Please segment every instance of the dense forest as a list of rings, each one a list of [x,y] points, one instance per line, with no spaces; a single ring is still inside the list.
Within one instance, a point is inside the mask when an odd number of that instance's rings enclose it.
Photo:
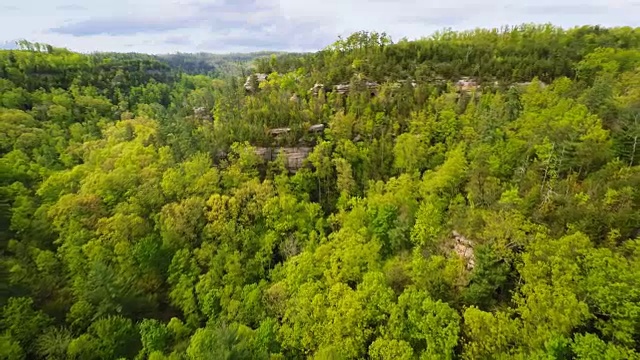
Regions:
[[[264,52],[246,53],[214,54],[208,53],[180,53],[156,55],[156,58],[169,64],[174,68],[191,75],[208,75],[212,77],[231,76],[245,76],[250,74],[250,65],[254,60],[264,58],[270,58],[271,56],[281,54],[278,52]],[[300,56],[300,54],[288,54],[292,56]]]
[[[496,29],[437,33],[422,40],[393,42],[386,34],[358,32],[314,54],[283,54],[255,59],[253,77],[207,70],[192,61],[189,70],[154,56],[130,54],[80,54],[46,45],[24,43],[21,50],[0,50],[0,359],[536,359],[640,359],[640,28],[587,26],[567,29],[546,25],[523,25]],[[301,164],[292,167],[285,149],[309,149]],[[272,161],[265,161],[264,150],[281,149]]]

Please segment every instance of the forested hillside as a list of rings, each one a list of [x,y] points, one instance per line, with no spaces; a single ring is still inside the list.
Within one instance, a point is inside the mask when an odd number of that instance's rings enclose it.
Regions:
[[[228,75],[242,76],[249,74],[251,64],[255,59],[264,58],[269,58],[280,53],[276,52],[257,52],[253,53],[240,54],[236,53],[226,54],[197,53],[195,54],[185,53],[165,54],[155,56],[159,59],[166,62],[173,67],[192,75],[202,74],[217,77]],[[299,56],[297,53],[292,55]]]
[[[39,44],[26,50],[0,50],[0,359],[563,359],[640,359],[640,28],[583,27],[565,30],[550,26],[524,25],[510,28],[442,33],[421,40],[392,42],[385,34],[358,32],[312,55],[287,54],[255,61],[256,75],[249,77],[189,75],[154,57],[103,54],[83,55]]]

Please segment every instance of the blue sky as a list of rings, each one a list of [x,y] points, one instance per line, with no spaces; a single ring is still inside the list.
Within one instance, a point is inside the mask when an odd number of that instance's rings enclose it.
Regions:
[[[640,0],[521,0],[517,2],[504,0],[466,0],[450,1],[428,0],[141,0],[134,1],[119,0],[0,0],[0,47],[6,47],[18,39],[47,43],[83,52],[110,51],[160,53],[206,51],[220,53],[265,50],[298,51],[314,51],[322,48],[336,40],[338,35],[346,35],[359,30],[387,32],[394,39],[423,37],[443,28],[466,29],[520,24],[525,22],[550,23],[566,27],[587,24],[598,24],[608,26],[640,26]]]

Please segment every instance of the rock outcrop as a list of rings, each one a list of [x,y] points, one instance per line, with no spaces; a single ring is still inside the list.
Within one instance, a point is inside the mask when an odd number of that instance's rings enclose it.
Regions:
[[[193,109],[194,117],[198,119],[205,120],[211,120],[212,118],[211,113],[204,107],[196,107],[194,108]]]
[[[316,83],[309,91],[315,96],[317,96],[319,93],[319,91],[324,89],[324,84]]]
[[[271,129],[269,130],[269,134],[274,137],[279,137],[287,134],[291,132],[291,128],[287,128],[289,127],[285,128],[277,128]]]
[[[453,251],[460,257],[465,260],[467,270],[472,270],[475,266],[475,262],[474,243],[463,236],[454,230],[452,233],[453,239],[452,243]]]
[[[473,79],[468,77],[464,77],[462,78],[456,82],[456,86],[459,92],[470,92],[475,90],[479,88],[479,87],[478,83]]]
[[[304,165],[304,161],[313,150],[313,147],[282,147],[278,148],[270,147],[257,147],[254,152],[266,162],[270,162],[276,160],[279,155],[282,154],[285,160],[285,166],[291,173],[295,173]]]
[[[334,89],[337,93],[342,94],[348,94],[350,87],[350,85],[346,84],[339,84],[334,86]]]
[[[316,124],[309,127],[308,132],[314,134],[321,134],[323,133],[325,129],[325,125],[323,124]]]
[[[372,96],[377,94],[379,88],[379,84],[376,82],[365,82],[364,85],[369,92],[370,92]],[[334,86],[334,90],[338,93],[341,94],[348,94],[350,90],[351,86],[350,84],[339,84]]]
[[[258,84],[263,82],[267,80],[268,76],[268,74],[260,73],[255,73],[257,74],[250,75],[246,80],[244,84],[244,88],[248,91],[252,92],[256,90],[258,90],[253,88],[254,87],[252,83],[252,76],[255,76]]]

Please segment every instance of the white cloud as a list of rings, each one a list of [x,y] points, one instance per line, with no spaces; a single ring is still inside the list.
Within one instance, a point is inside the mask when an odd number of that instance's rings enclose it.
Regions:
[[[305,51],[319,49],[331,43],[340,35],[346,35],[359,30],[385,31],[397,40],[403,37],[418,38],[447,27],[460,30],[478,27],[496,27],[530,22],[551,23],[565,27],[586,24],[598,24],[608,26],[625,25],[640,26],[637,16],[640,11],[640,3],[636,0],[525,0],[516,4],[506,0],[481,1],[475,0],[444,1],[434,0],[171,0],[106,0],[5,0],[9,3],[0,6],[0,44],[23,38],[81,51],[135,51],[157,53],[180,51],[212,51],[216,52],[247,51],[263,49]]]

